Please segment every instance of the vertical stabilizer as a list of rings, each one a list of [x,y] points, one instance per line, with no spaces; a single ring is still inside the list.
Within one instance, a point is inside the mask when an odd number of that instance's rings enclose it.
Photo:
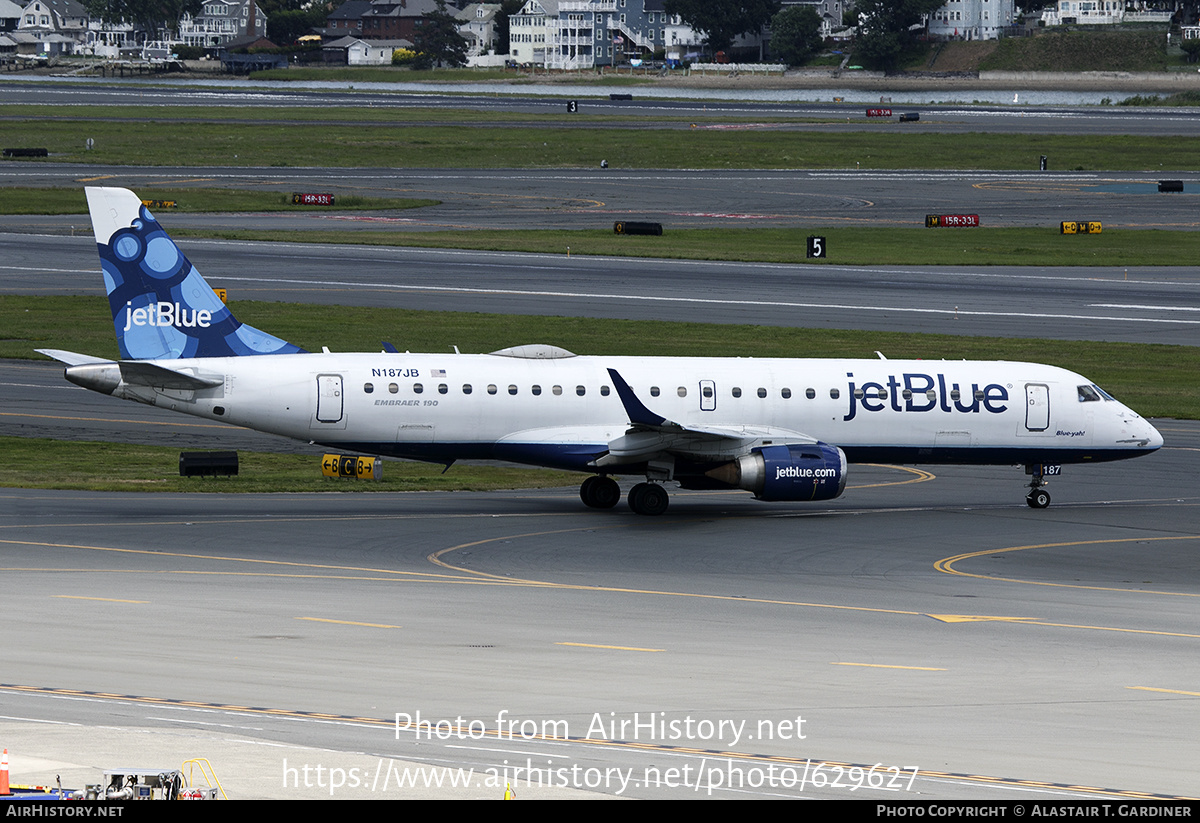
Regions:
[[[145,360],[294,353],[304,350],[237,320],[132,191],[124,189],[88,187],[86,193],[116,334],[123,358]]]

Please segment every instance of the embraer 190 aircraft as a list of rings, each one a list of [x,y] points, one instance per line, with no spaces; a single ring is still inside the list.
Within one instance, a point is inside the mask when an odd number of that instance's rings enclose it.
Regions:
[[[1026,502],[1036,509],[1050,504],[1044,481],[1066,464],[1117,460],[1149,454],[1162,446],[1162,436],[1148,422],[1085,378],[1057,367],[1018,362],[638,357],[578,356],[555,346],[525,345],[480,355],[452,353],[312,353],[237,321],[133,192],[116,188],[87,188],[87,197],[122,360],[113,361],[65,351],[39,350],[67,364],[64,376],[73,383],[102,393],[342,450],[447,464],[460,459],[490,459],[585,472],[579,494],[590,508],[612,508],[622,497],[615,475],[645,477],[628,491],[628,505],[639,514],[662,514],[670,501],[663,483],[673,481],[688,489],[745,489],[764,501],[816,501],[837,498],[845,488],[848,462],[1023,465],[1031,478]]]

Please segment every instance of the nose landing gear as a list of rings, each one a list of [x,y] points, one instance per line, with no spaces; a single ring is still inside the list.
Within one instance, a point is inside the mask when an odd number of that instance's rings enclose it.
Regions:
[[[1050,505],[1051,499],[1049,492],[1044,488],[1046,484],[1045,477],[1061,474],[1061,466],[1056,465],[1035,464],[1026,466],[1026,473],[1032,476],[1029,485],[1030,490],[1026,498],[1027,505],[1032,508],[1043,509]]]

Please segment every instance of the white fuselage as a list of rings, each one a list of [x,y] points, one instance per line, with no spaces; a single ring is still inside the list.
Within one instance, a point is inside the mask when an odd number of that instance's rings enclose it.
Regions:
[[[1162,438],[1148,422],[1077,374],[1056,367],[1018,362],[569,356],[550,360],[495,355],[326,353],[163,361],[174,371],[225,378],[220,387],[186,391],[123,385],[113,394],[332,447],[440,462],[463,458],[493,458],[583,470],[629,429],[630,418],[615,390],[608,369],[617,370],[647,409],[686,428],[738,430],[762,443],[804,436],[843,448],[851,461],[885,460],[913,463],[1063,463],[1120,459],[1155,450]]]

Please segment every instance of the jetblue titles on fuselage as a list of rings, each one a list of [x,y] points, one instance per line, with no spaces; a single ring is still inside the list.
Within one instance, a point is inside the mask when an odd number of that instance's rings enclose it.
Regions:
[[[976,414],[982,411],[998,415],[1008,409],[1009,392],[1006,387],[996,383],[988,383],[981,389],[978,383],[971,383],[969,391],[963,392],[958,382],[949,382],[944,374],[902,373],[899,378],[890,374],[884,382],[869,381],[857,386],[853,380],[848,381],[849,409],[843,420],[848,421],[856,418],[859,408],[867,412],[879,412],[888,409],[895,412],[956,412]],[[853,373],[847,373],[847,378],[854,378]]]

